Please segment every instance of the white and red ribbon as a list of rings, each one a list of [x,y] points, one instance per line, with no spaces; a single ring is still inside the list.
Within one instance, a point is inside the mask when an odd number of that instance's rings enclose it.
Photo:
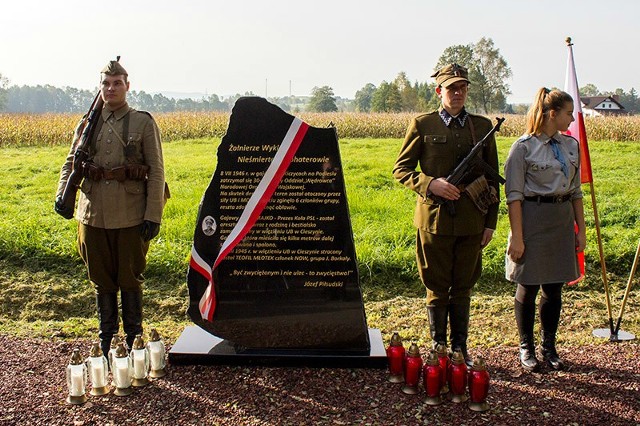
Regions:
[[[268,203],[293,159],[309,127],[309,125],[295,117],[292,123],[273,159],[267,170],[245,206],[238,221],[224,242],[211,268],[198,253],[194,245],[191,252],[190,267],[203,276],[209,283],[205,292],[199,301],[199,309],[203,319],[212,321],[216,305],[216,297],[213,279],[213,271],[251,229]]]

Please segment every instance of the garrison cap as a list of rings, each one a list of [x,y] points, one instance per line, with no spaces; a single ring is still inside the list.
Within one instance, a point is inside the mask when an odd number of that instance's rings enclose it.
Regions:
[[[465,81],[469,83],[468,74],[468,70],[464,67],[461,66],[455,63],[444,66],[430,76],[436,79],[437,86],[447,87],[452,84],[459,81]]]
[[[101,71],[102,74],[111,75],[111,76],[116,75],[123,75],[128,76],[128,74],[126,70],[120,65],[119,61],[119,57],[114,61],[115,60],[109,61],[109,62]]]

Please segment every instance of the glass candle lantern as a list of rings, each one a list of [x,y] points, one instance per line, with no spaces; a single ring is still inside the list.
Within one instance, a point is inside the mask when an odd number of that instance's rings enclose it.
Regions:
[[[405,358],[404,365],[404,375],[405,383],[401,390],[407,394],[417,394],[421,371],[423,362],[418,347],[415,343],[412,343]]]
[[[86,362],[91,384],[91,389],[90,394],[96,396],[108,394],[110,390],[108,383],[108,364],[106,358],[105,358],[98,342],[93,344],[90,355]]]
[[[486,369],[486,364],[483,358],[479,357],[474,363],[469,373],[469,408],[472,410],[481,412],[489,410],[489,406],[487,402],[487,398],[489,389],[489,380],[490,382],[489,374]]]
[[[149,353],[150,367],[149,378],[158,378],[166,376],[165,347],[164,343],[161,339],[156,329],[151,330],[150,340],[147,344],[147,348]]]
[[[433,349],[428,354],[423,370],[423,382],[427,397],[424,402],[428,405],[438,405],[442,404],[441,389],[441,369],[437,354]]]
[[[402,383],[404,380],[403,373],[404,375],[404,367],[405,349],[403,346],[402,341],[398,333],[394,332],[391,339],[389,347],[386,350],[389,372],[388,380],[393,383]]]
[[[148,378],[149,364],[149,353],[145,345],[141,335],[137,335],[133,343],[133,348],[130,355],[132,367],[132,386],[139,387],[146,386],[149,382]]]
[[[448,376],[449,380],[449,397],[451,401],[457,403],[464,402],[469,398],[466,396],[466,392],[468,377],[468,370],[463,356],[461,352],[456,350],[453,354],[449,368],[449,372]]]
[[[84,404],[87,400],[86,392],[87,378],[87,369],[79,349],[74,349],[69,363],[66,368],[66,379],[68,390],[68,395],[65,401],[70,404]]]
[[[131,359],[128,355],[124,342],[120,342],[117,347],[111,368],[113,379],[113,383],[116,388],[114,394],[118,396],[125,396],[129,395],[133,392],[132,385],[132,368]]]

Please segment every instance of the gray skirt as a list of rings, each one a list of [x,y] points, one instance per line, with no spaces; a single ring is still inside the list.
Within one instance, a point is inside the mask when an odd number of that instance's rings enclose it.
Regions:
[[[524,246],[524,255],[516,262],[512,261],[508,255],[505,256],[505,277],[510,281],[524,285],[537,285],[550,283],[569,282],[579,278],[579,273],[575,245],[574,216],[573,206],[571,201],[560,203],[542,203],[524,200],[522,204],[522,216]]]

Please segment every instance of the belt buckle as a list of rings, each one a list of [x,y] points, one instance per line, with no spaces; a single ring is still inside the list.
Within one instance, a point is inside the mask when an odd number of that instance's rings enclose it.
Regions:
[[[556,203],[562,203],[564,198],[564,196],[562,195],[557,195],[553,196],[553,202]]]

